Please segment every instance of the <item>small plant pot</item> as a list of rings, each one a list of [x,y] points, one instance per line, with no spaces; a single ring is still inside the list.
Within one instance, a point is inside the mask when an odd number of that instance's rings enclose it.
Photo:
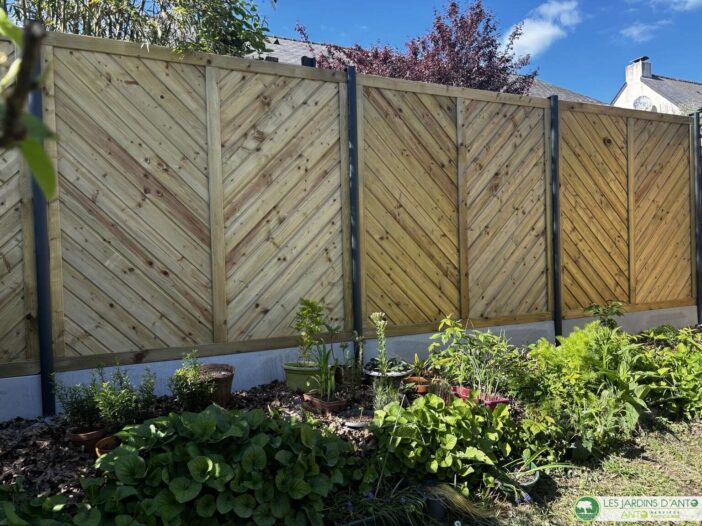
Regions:
[[[313,385],[313,378],[317,371],[317,365],[303,362],[291,362],[283,364],[286,378],[286,384],[292,391],[301,392],[309,390]]]
[[[95,448],[95,452],[97,457],[99,457],[108,453],[109,453],[115,449],[121,444],[120,440],[116,437],[112,436],[107,436],[97,441]]]
[[[364,374],[372,378],[380,378],[384,376],[389,379],[400,380],[407,377],[411,374],[411,370],[403,371],[390,371],[384,375],[380,372],[375,370],[363,369]]]
[[[73,428],[68,429],[68,438],[73,445],[80,448],[85,452],[89,452],[94,450],[98,441],[105,436],[105,432],[104,428],[95,429]]]
[[[225,364],[205,364],[201,366],[201,376],[211,381],[215,387],[212,397],[212,402],[216,403],[221,406],[226,406],[230,400],[235,369],[231,365]]]
[[[316,395],[311,393],[305,393],[303,396],[304,401],[314,410],[323,414],[337,413],[346,408],[349,402],[343,400],[325,401]]]
[[[482,395],[479,399],[484,405],[490,409],[494,409],[497,405],[502,404],[509,405],[510,399],[500,395],[489,395],[484,397]]]
[[[453,394],[463,400],[469,399],[472,391],[471,388],[460,386],[451,386],[451,390]]]
[[[406,384],[414,384],[414,389],[417,394],[423,395],[428,393],[430,389],[430,382],[427,378],[420,376],[408,376],[401,381]]]

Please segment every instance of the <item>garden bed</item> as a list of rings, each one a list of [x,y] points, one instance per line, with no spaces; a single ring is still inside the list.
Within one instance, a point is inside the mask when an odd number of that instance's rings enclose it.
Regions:
[[[17,419],[0,424],[0,484],[11,484],[23,476],[25,489],[31,496],[43,496],[55,494],[63,494],[74,498],[83,494],[79,481],[80,477],[92,477],[97,473],[94,468],[95,456],[93,452],[82,452],[68,441],[68,425],[63,415],[49,418],[31,420]],[[347,387],[340,387],[340,397],[350,402],[349,409],[336,415],[322,415],[305,411],[302,407],[302,395],[292,392],[282,382],[273,382],[247,390],[234,392],[228,405],[227,409],[273,409],[286,416],[302,419],[312,418],[338,435],[352,443],[356,452],[361,455],[372,447],[373,437],[369,430],[352,428],[345,425],[346,419],[356,415],[359,406],[372,407],[372,393],[370,387],[362,385],[352,390]],[[152,417],[180,411],[173,397],[159,397],[156,401]]]

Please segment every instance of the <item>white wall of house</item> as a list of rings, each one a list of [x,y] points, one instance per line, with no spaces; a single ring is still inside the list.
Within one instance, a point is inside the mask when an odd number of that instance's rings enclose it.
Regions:
[[[634,103],[641,97],[646,97],[651,105],[649,111],[661,113],[674,114],[682,114],[679,108],[657,92],[642,82],[642,78],[652,77],[652,66],[647,57],[641,57],[626,66],[625,75],[625,79],[626,83],[624,87],[614,100],[611,105],[617,107],[632,109],[641,109]]]

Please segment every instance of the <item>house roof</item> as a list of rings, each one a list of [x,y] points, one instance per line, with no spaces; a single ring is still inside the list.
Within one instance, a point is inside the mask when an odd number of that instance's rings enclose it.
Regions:
[[[679,108],[684,114],[696,111],[702,107],[702,83],[684,80],[658,75],[651,75],[651,77],[641,77],[642,83],[655,91]]]
[[[327,44],[308,42],[270,35],[268,42],[269,51],[263,54],[253,53],[248,56],[252,58],[261,58],[270,57],[277,58],[279,62],[300,65],[302,56],[315,56],[326,51]],[[537,79],[535,79],[527,95],[545,98],[556,94],[560,99],[572,102],[579,102],[595,104],[603,104],[601,101],[565,88]]]

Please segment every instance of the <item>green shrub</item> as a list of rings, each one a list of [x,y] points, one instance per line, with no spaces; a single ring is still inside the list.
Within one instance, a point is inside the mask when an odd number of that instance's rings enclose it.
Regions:
[[[381,475],[401,475],[421,482],[429,477],[442,481],[455,482],[464,494],[468,494],[482,486],[492,486],[496,478],[502,475],[499,465],[501,459],[510,454],[511,447],[504,439],[505,430],[510,421],[507,407],[501,404],[493,410],[477,405],[474,401],[455,399],[448,403],[438,396],[428,394],[417,399],[406,409],[396,403],[376,412],[372,428],[378,442],[378,456],[375,461],[380,467]]]
[[[148,370],[143,374],[139,388],[133,385],[127,373],[118,367],[112,374],[109,380],[104,379],[96,396],[101,419],[104,423],[108,432],[113,433],[126,425],[140,422],[148,416],[153,406],[154,400],[155,375]]]
[[[427,361],[427,367],[433,374],[441,377],[455,385],[460,385],[474,388],[486,395],[497,395],[506,385],[509,364],[504,360],[513,352],[513,348],[504,337],[490,332],[468,330],[458,321],[449,317],[441,321],[440,332],[430,338],[435,341],[429,346],[429,357]]]
[[[202,376],[201,365],[197,358],[197,353],[194,351],[185,356],[181,368],[175,371],[173,375],[169,380],[169,388],[175,397],[182,409],[186,411],[196,412],[204,409],[212,402],[212,398],[216,388],[214,383],[210,380]]]
[[[99,392],[100,388],[96,375],[93,374],[90,382],[85,384],[67,385],[56,380],[54,390],[56,396],[70,424],[75,427],[87,430],[94,429],[99,426],[100,420],[100,413],[97,401],[97,396]]]
[[[659,397],[651,403],[663,417],[674,418],[686,417],[690,419],[702,416],[702,332],[688,328],[676,329],[668,325],[642,333],[638,339],[646,347],[651,368],[661,376]]]
[[[173,414],[127,428],[116,435],[123,441],[121,446],[98,460],[97,466],[106,471],[107,485],[96,479],[87,492],[91,502],[109,513],[123,515],[144,524],[192,525],[255,524],[260,526],[322,524],[323,500],[335,490],[349,484],[352,475],[361,476],[360,469],[353,470],[352,445],[335,436],[316,430],[307,424],[282,418],[275,414],[267,416],[260,410],[229,412],[213,404],[201,413]]]
[[[528,446],[550,448],[553,457],[560,456],[567,449],[573,449],[576,457],[588,456],[593,453],[605,453],[633,435],[639,423],[641,415],[648,411],[647,402],[660,377],[651,367],[648,357],[640,345],[633,343],[628,335],[593,322],[582,329],[575,329],[567,338],[559,338],[560,346],[556,346],[544,339],[531,346],[520,375],[511,377],[512,389],[525,405],[526,415],[522,421],[523,441]]]

